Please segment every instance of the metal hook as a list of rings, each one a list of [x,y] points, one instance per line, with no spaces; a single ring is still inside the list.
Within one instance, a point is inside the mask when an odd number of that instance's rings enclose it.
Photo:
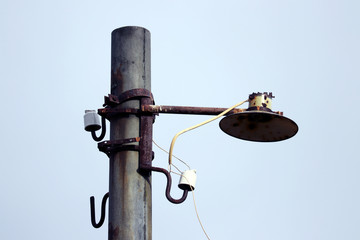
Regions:
[[[94,204],[95,200],[94,196],[91,196],[90,198],[90,202],[91,218],[91,222],[94,228],[100,228],[103,224],[105,219],[106,203],[107,199],[109,196],[109,192],[105,194],[102,200],[101,209],[101,215],[100,219],[98,223],[96,223],[95,210],[95,206],[94,208],[95,202]]]
[[[172,179],[170,173],[165,169],[156,167],[148,166],[143,166],[142,169],[147,170],[159,172],[163,173],[166,177],[167,179],[167,183],[165,193],[166,197],[170,202],[175,204],[179,204],[185,201],[187,197],[188,193],[188,190],[183,190],[183,194],[181,198],[179,199],[175,199],[171,196],[170,191],[171,191]]]
[[[100,141],[105,137],[106,131],[106,121],[105,117],[102,116],[101,119],[102,119],[101,128],[101,133],[99,137],[96,136],[96,131],[92,130],[91,132],[92,138],[96,141]]]

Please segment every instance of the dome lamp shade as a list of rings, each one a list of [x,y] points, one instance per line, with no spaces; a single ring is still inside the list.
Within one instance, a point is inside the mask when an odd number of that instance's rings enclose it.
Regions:
[[[282,112],[274,112],[271,110],[272,106],[272,100],[274,97],[271,92],[270,94],[266,93],[252,93],[249,97],[249,106],[246,111],[229,115],[223,118],[220,122],[220,128],[229,135],[240,139],[258,142],[274,142],[288,139],[294,136],[298,131],[298,126],[294,121],[282,115]]]

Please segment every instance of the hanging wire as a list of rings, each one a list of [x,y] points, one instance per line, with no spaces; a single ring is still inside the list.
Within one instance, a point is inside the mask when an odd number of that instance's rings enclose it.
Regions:
[[[176,134],[173,138],[171,143],[169,152],[168,152],[164,149],[161,147],[154,141],[153,142],[157,147],[168,154],[169,158],[168,165],[169,163],[169,173],[173,173],[184,177],[188,183],[190,183],[189,182],[179,169],[179,168],[175,166],[172,162],[172,157],[176,158],[177,159],[184,164],[190,169],[191,169],[189,165],[187,164],[182,160],[173,155],[173,150],[175,142],[178,137],[179,136],[184,133],[192,130],[211,122],[217,119],[226,114],[235,108],[243,104],[249,100],[245,100],[227,109],[218,115],[212,118],[201,123],[188,128],[181,131]],[[197,209],[194,191],[193,187],[189,184],[192,193],[194,205],[194,207],[198,221],[207,239],[210,240],[210,238],[207,233],[202,223]],[[180,173],[175,172],[171,170],[171,166],[174,166]]]
[[[201,221],[197,208],[195,198],[194,190],[192,186],[190,185],[189,184],[192,193],[194,205],[195,212],[199,223],[202,229],[208,240],[210,240],[210,239]],[[173,164],[172,164],[179,172],[179,173],[172,171],[168,171],[171,173],[173,173],[177,175],[182,176],[182,171],[177,167]],[[160,149],[168,154],[170,153],[168,152],[159,145],[153,140],[154,145],[158,147]],[[189,169],[189,170],[191,169],[189,165],[186,162],[175,156],[172,156],[177,159],[187,166]],[[183,176],[188,183],[189,183],[188,179],[184,176]]]
[[[198,212],[196,203],[195,199],[195,195],[193,187],[191,186],[187,178],[181,174],[179,174],[175,172],[173,172],[173,173],[184,177],[187,182],[188,182],[192,193],[194,205],[195,212],[199,223],[207,239],[210,240],[210,238],[207,233],[203,225]]]
[[[173,138],[170,146],[169,155],[169,169],[171,172],[172,158],[173,154],[172,154],[176,139],[182,134],[189,131],[197,128],[213,121],[217,119],[226,114],[235,108],[245,103],[246,102],[248,102],[248,98],[247,100],[241,102],[227,109],[218,115],[212,118],[201,123],[188,128],[181,131],[176,134]]]
[[[186,162],[174,155],[172,156],[181,162],[185,165],[186,165],[189,170],[191,169],[189,165]],[[167,151],[159,145],[153,140],[154,145],[156,146],[161,150],[168,154],[170,153]],[[172,164],[172,166],[174,166],[179,172],[180,173],[182,172],[176,165]]]

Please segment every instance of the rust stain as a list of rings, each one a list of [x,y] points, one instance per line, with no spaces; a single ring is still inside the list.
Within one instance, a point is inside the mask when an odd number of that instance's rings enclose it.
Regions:
[[[108,232],[109,238],[110,239],[116,239],[118,237],[119,233],[119,227],[117,227],[113,228],[113,227],[110,223]]]
[[[116,69],[111,71],[111,89],[115,89],[118,85],[118,83],[123,81],[123,77],[121,71],[121,65]]]
[[[123,77],[121,71],[121,64],[116,70],[115,68],[115,72],[113,69],[111,77],[113,80],[119,81],[122,81],[123,79]]]

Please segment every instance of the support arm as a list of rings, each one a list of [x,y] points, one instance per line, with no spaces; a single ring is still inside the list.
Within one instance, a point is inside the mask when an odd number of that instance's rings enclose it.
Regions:
[[[184,190],[183,193],[182,197],[179,199],[173,199],[175,198],[171,197],[170,190],[171,192],[172,179],[170,173],[166,170],[162,168],[160,168],[149,166],[144,166],[140,169],[151,171],[159,172],[164,173],[167,179],[167,184],[165,193],[166,197],[170,202],[175,204],[179,204],[185,201],[187,197],[188,193],[188,190]]]

